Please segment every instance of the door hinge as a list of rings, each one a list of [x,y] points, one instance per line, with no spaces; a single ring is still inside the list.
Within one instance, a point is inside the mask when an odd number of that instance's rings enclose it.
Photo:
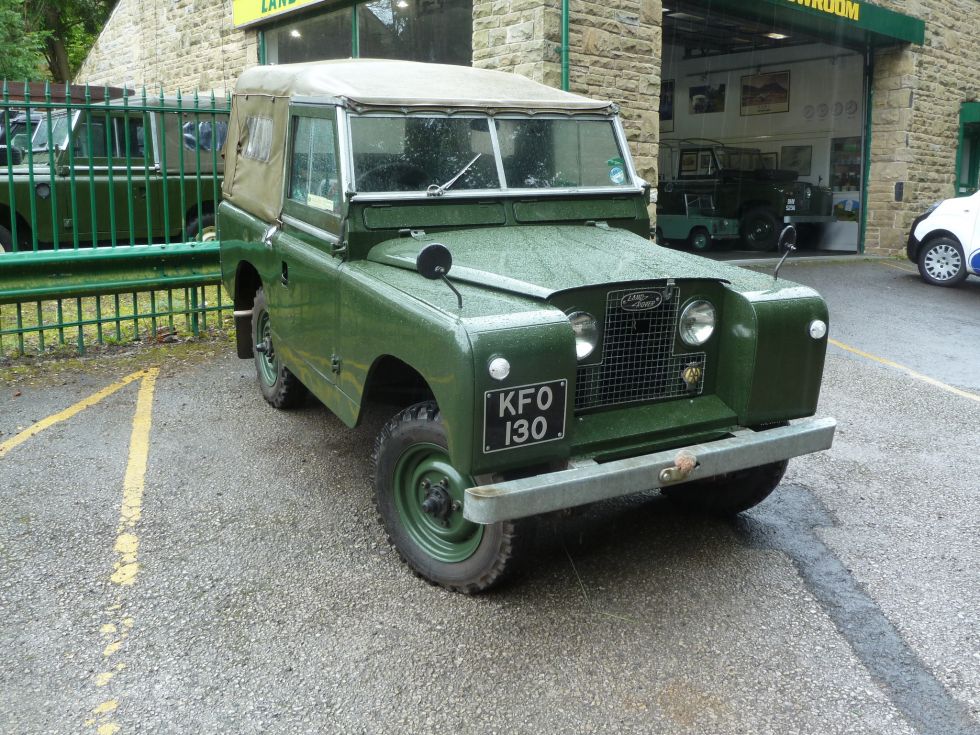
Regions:
[[[331,357],[331,371],[335,374],[339,374],[341,370],[341,359],[339,355],[333,354]]]

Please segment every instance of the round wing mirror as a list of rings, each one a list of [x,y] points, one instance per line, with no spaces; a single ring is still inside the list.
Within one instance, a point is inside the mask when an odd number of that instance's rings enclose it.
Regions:
[[[452,265],[452,256],[447,247],[439,243],[431,243],[423,248],[417,256],[416,264],[417,272],[425,278],[431,280],[440,279],[448,273]]]
[[[797,241],[797,230],[791,223],[783,229],[779,237],[778,244],[778,252],[785,252],[788,250],[795,249]]]

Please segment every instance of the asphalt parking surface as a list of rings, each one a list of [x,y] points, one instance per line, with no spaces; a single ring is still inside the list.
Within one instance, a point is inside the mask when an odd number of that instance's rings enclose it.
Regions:
[[[954,291],[924,286],[906,263],[788,263],[782,276],[817,286],[831,303],[831,337],[820,412],[841,422],[833,450],[796,461],[771,499],[731,523],[684,515],[653,492],[542,520],[533,567],[525,578],[497,593],[468,599],[415,580],[389,548],[375,516],[367,475],[371,444],[386,415],[377,413],[350,431],[313,400],[297,411],[278,412],[261,401],[250,365],[229,354],[202,365],[163,365],[0,454],[0,731],[12,733],[628,733],[957,735],[980,732],[980,546],[980,280]],[[0,389],[0,445],[114,381],[81,373],[58,387]]]

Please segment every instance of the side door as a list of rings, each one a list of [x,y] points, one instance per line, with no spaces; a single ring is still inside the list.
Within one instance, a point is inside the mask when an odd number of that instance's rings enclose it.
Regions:
[[[273,286],[278,292],[272,301],[279,305],[280,350],[284,351],[287,362],[309,389],[330,408],[340,399],[335,389],[339,363],[337,315],[338,311],[340,270],[343,260],[339,251],[343,203],[339,158],[336,108],[323,106],[296,106],[291,110],[286,165],[286,186],[281,227],[273,237],[272,244],[279,267],[279,277]]]

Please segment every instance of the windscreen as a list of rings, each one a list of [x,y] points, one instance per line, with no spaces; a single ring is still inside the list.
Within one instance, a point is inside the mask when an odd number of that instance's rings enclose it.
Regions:
[[[67,113],[50,115],[50,127],[47,116],[43,117],[40,122],[35,123],[32,139],[32,147],[34,151],[46,151],[50,143],[54,148],[63,149],[67,144],[70,128]]]
[[[588,188],[629,187],[631,182],[612,120],[574,118],[498,118],[492,122],[486,117],[383,116],[367,115],[351,117],[351,137],[356,191],[361,192],[424,192],[440,194],[446,191],[501,189]],[[490,124],[495,126],[500,158],[498,165]],[[500,180],[498,170],[503,170],[505,181]]]
[[[446,118],[411,116],[366,116],[351,118],[351,129],[355,184],[357,192],[426,192],[431,186],[442,187],[455,178],[451,186],[452,190],[498,189],[500,185],[487,118]]]
[[[718,157],[720,166],[724,169],[731,169],[740,171],[751,172],[767,168],[759,151],[751,149],[718,149],[716,152]]]
[[[496,121],[507,188],[552,188],[629,186],[624,160],[611,121],[564,119],[502,119]]]

